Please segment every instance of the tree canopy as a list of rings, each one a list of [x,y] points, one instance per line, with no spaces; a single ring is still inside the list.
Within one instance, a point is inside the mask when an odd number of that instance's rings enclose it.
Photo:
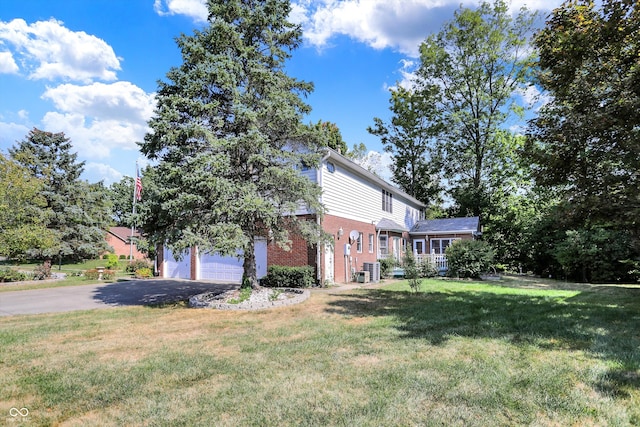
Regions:
[[[33,248],[29,255],[39,258],[44,258],[57,256],[77,260],[94,258],[104,251],[108,249],[105,239],[105,233],[111,222],[111,205],[102,183],[91,184],[80,179],[85,163],[77,161],[77,154],[71,152],[72,145],[64,133],[52,133],[33,128],[25,139],[9,150],[12,159],[28,171],[30,176],[42,182],[42,196],[46,201],[45,210],[50,213],[47,224],[48,231],[53,234],[57,244],[51,247]]]
[[[169,70],[166,81],[159,82],[157,113],[150,123],[151,130],[140,147],[144,154],[159,161],[155,175],[158,192],[155,206],[145,221],[144,228],[152,241],[165,244],[178,254],[197,244],[200,251],[236,255],[239,248],[244,255],[244,285],[257,286],[254,246],[256,236],[268,237],[285,248],[290,243],[290,231],[296,230],[312,241],[321,237],[316,221],[306,221],[291,215],[303,204],[320,215],[324,211],[319,202],[320,189],[299,171],[319,162],[319,135],[301,122],[310,109],[302,100],[313,88],[312,84],[292,78],[285,73],[284,64],[301,42],[301,28],[288,22],[290,3],[284,0],[210,0],[209,5],[209,25],[191,35],[182,35],[177,42],[182,53],[183,65]]]
[[[42,193],[44,184],[41,180],[30,175],[28,170],[0,153],[0,255],[13,259],[26,257],[27,251],[31,249],[44,250],[56,246],[57,242],[51,230],[47,229],[47,225],[52,213],[46,209],[47,202]]]

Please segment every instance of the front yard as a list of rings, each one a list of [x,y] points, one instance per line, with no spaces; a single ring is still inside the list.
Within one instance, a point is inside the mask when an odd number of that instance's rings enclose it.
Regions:
[[[234,312],[184,308],[183,304],[151,308],[135,307],[62,314],[0,318],[0,419],[32,425],[211,425],[221,426],[344,425],[372,426],[443,425],[640,425],[640,289],[636,288],[539,283],[514,280],[497,284],[428,280],[418,294],[411,293],[405,280],[376,289],[313,292],[310,299],[298,305],[256,312]],[[11,409],[29,409],[26,418]]]

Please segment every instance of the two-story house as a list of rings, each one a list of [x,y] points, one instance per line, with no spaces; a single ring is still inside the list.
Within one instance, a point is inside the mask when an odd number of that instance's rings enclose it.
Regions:
[[[319,220],[323,230],[332,237],[333,244],[313,245],[293,235],[291,251],[286,251],[261,239],[256,245],[256,260],[259,277],[264,276],[269,265],[301,266],[306,265],[314,266],[318,283],[351,282],[354,272],[361,271],[366,263],[374,263],[381,258],[392,257],[400,259],[409,242],[409,232],[415,224],[423,218],[424,204],[333,150],[327,149],[319,167],[300,171],[322,188],[322,203],[327,210],[322,219],[315,218],[314,212],[298,211],[296,215],[304,215],[311,219]],[[178,262],[165,250],[159,263],[163,277],[176,277],[196,279],[211,279],[238,282],[242,277],[242,260],[212,255],[198,255],[196,249]]]

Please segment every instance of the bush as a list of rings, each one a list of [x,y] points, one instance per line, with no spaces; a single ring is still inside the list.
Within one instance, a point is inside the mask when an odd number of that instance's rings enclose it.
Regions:
[[[84,273],[84,277],[88,280],[99,280],[100,276],[99,270],[95,269],[89,269],[91,270],[86,270]],[[112,280],[115,276],[115,270],[111,270],[105,269],[102,273],[102,280]]]
[[[123,254],[122,253],[119,257],[119,259],[124,260],[128,259],[127,258],[127,256]]]
[[[33,280],[43,280],[47,279],[51,277],[51,269],[50,265],[39,265],[34,268],[33,273]]]
[[[135,277],[140,279],[144,278],[148,278],[152,277],[152,270],[146,267],[142,268],[136,269],[134,273]]]
[[[494,256],[494,251],[488,243],[483,241],[469,240],[461,240],[446,248],[446,254],[448,266],[448,275],[454,277],[477,278],[483,273],[489,270],[493,262]]]
[[[419,267],[416,262],[414,255],[408,247],[405,253],[403,268],[404,266],[405,277],[408,281],[410,287],[413,291],[417,293],[419,291],[422,284],[422,280],[420,278],[420,274]]]
[[[426,278],[430,278],[438,276],[439,274],[437,267],[432,263],[430,259],[426,258],[422,260],[419,266],[420,277]]]
[[[119,267],[119,263],[118,256],[115,254],[108,254],[107,257],[107,261],[105,267],[108,269],[112,269],[117,268]]]
[[[109,255],[112,255],[110,254],[104,254],[102,257],[103,261],[104,260],[108,259]]]
[[[151,270],[153,266],[152,263],[144,259],[136,259],[126,265],[125,271],[129,273],[134,273],[138,270],[146,268]]]
[[[28,279],[28,274],[12,269],[8,268],[3,268],[5,269],[0,269],[0,282],[7,282],[24,281]]]
[[[274,265],[269,267],[267,276],[261,279],[261,285],[267,287],[307,288],[315,285],[314,268],[309,266],[299,267],[278,266]]]
[[[380,265],[380,273],[381,277],[388,277],[388,276],[392,270],[397,264],[395,259],[393,258],[385,258],[383,259],[379,259]]]

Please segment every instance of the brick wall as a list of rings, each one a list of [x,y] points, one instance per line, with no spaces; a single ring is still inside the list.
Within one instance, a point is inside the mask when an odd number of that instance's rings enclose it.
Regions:
[[[107,233],[105,239],[108,244],[113,247],[115,254],[119,256],[124,255],[128,258],[130,254],[130,246],[129,244],[114,236],[110,233]],[[141,252],[140,252],[134,244],[133,251],[133,258],[136,259],[144,258],[146,256]]]

